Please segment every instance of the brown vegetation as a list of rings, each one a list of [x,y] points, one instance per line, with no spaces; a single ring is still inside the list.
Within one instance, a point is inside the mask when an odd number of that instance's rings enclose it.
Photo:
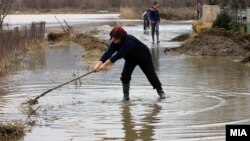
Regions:
[[[65,40],[73,38],[74,39],[76,35],[75,31],[73,27],[67,27],[69,28],[65,29],[65,32],[50,32],[47,36],[48,41],[59,41],[65,39]]]
[[[68,33],[62,32],[50,32],[47,36],[48,41],[58,41],[62,39],[63,38],[64,38],[68,37]]]
[[[1,43],[0,50],[0,75],[2,75],[10,69],[12,64],[16,66],[23,56],[23,52],[33,50],[34,48],[38,48],[42,46],[41,45],[40,43],[44,38],[45,27],[45,23],[32,23],[30,27],[16,28],[13,30],[6,30],[1,32],[0,35],[0,45]]]
[[[120,7],[128,7],[143,10],[145,10],[151,7],[153,1],[151,0],[55,0],[16,0],[13,2],[14,10],[23,11],[27,11],[28,9],[37,10],[41,12],[46,12],[57,11],[57,9],[63,9],[63,11],[75,11],[75,9],[82,11],[82,10],[86,11],[86,9],[103,10],[117,9],[117,12]],[[193,7],[195,11],[196,10],[197,0],[164,0],[159,1],[159,2],[161,9],[164,9],[168,7],[172,8],[176,8]],[[230,5],[232,7],[236,5],[240,2],[244,5],[250,5],[250,4],[249,0],[237,0],[239,1],[233,0],[198,0],[201,4],[218,4],[222,6]],[[11,0],[6,0],[9,1]]]
[[[208,30],[212,28],[212,23],[210,22],[194,21],[192,23],[192,30],[196,33],[200,33],[200,32]]]
[[[25,123],[23,121],[17,120],[13,120],[15,121],[12,121],[4,123],[0,123],[0,139],[7,139],[20,137],[24,135],[24,133]]]
[[[15,9],[20,9],[25,8],[29,9],[31,8],[38,9],[42,9],[71,8],[79,8],[86,9],[90,8],[99,9],[118,8],[123,7],[149,7],[151,6],[153,1],[151,0],[100,0],[55,0],[16,0],[14,4]],[[160,5],[164,7],[186,7],[193,6],[196,4],[196,0],[166,0],[162,1],[159,1]]]
[[[16,0],[14,4],[15,10],[24,9],[48,9],[46,10],[54,9],[69,8],[73,10],[74,9],[102,9],[104,10],[108,8],[113,8],[115,7],[119,8],[120,4],[120,0],[80,0],[40,0]]]
[[[120,13],[122,18],[127,19],[136,19],[141,18],[140,12],[134,10],[134,9],[127,7],[122,7],[124,8],[120,8]]]
[[[7,68],[9,68],[11,64],[11,62],[9,58],[10,57],[6,57],[0,61],[0,76],[4,74],[7,70]]]
[[[27,13],[28,10],[32,13],[36,12],[35,13],[39,12],[44,13],[52,12],[59,13],[69,13],[70,11],[74,13],[95,13],[101,10],[104,10],[117,12],[121,12],[124,18],[134,19],[135,18],[141,18],[141,14],[152,6],[152,0],[95,0],[56,0],[58,1],[50,0],[17,0],[14,4],[14,10],[22,13],[23,12]],[[195,10],[196,12],[196,0],[165,0],[163,1],[159,1],[160,6],[160,10],[162,14],[162,18],[167,19],[181,20],[192,19],[196,18]]]

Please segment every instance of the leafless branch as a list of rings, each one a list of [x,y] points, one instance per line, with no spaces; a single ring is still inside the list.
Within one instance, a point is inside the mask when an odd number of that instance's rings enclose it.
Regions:
[[[6,17],[9,13],[11,7],[14,1],[15,0],[0,0],[0,30],[4,29],[3,28],[3,22]]]

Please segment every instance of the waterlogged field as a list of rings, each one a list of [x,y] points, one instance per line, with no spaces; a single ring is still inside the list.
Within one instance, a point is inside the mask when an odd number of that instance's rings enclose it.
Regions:
[[[152,45],[149,33],[144,33],[141,26],[130,26],[125,28],[130,34],[134,35],[143,41],[150,48],[154,62],[155,68],[159,77],[168,96],[166,100],[158,101],[158,97],[155,90],[153,90],[143,73],[139,68],[135,68],[131,84],[131,102],[122,102],[122,89],[120,80],[120,74],[122,70],[124,61],[119,61],[108,71],[92,74],[78,81],[65,86],[50,93],[39,100],[39,104],[32,109],[39,107],[36,112],[31,115],[30,119],[35,120],[35,124],[30,131],[22,138],[17,140],[26,141],[41,141],[48,140],[59,141],[106,140],[157,140],[180,141],[220,141],[225,140],[225,124],[250,124],[250,115],[249,111],[250,103],[250,68],[226,58],[216,57],[203,57],[169,56],[164,54],[164,49],[179,46],[179,42],[167,42],[172,38],[183,33],[187,33],[191,31],[191,27],[190,23],[180,22],[173,22],[161,26],[161,36],[162,42],[158,45]],[[70,44],[69,47],[45,49],[44,53],[40,57],[40,64],[32,69],[21,70],[8,75],[0,80],[0,121],[15,119],[26,119],[28,115],[25,111],[18,109],[18,106],[29,97],[34,97],[52,87],[53,87],[88,71],[89,66],[96,61],[86,60],[82,57],[83,52],[82,48],[75,44]],[[112,27],[106,27],[101,30],[99,37],[108,39],[108,32]]]

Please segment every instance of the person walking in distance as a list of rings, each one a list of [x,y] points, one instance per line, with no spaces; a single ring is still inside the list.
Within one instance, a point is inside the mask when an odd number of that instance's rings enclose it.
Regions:
[[[155,41],[155,33],[157,38],[157,42],[158,44],[160,43],[159,36],[159,28],[160,20],[160,16],[158,8],[158,2],[154,2],[150,10],[150,16],[151,26],[152,42],[154,45]]]
[[[162,88],[161,82],[159,80],[157,75],[156,75],[152,60],[152,57],[148,47],[139,40],[133,36],[128,34],[127,33],[123,28],[119,26],[116,26],[111,30],[110,35],[111,42],[109,46],[109,47],[96,64],[94,68],[94,71],[99,72],[97,71],[104,70],[111,64],[122,58],[126,59],[125,60],[125,63],[121,75],[121,79],[123,87],[123,93],[124,95],[123,100],[126,101],[130,100],[129,96],[130,82],[132,74],[136,66],[138,65],[142,70],[153,87],[155,89],[156,89],[160,99],[165,99],[166,97],[164,92]]]

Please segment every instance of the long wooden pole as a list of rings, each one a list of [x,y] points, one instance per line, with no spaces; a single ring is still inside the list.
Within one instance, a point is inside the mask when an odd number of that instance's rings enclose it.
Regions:
[[[78,77],[68,81],[62,84],[50,89],[43,93],[38,96],[34,99],[35,101],[44,96],[48,93],[63,86],[68,84],[74,81],[86,76],[90,74],[94,73],[94,71],[90,71],[92,72],[89,72]]]

